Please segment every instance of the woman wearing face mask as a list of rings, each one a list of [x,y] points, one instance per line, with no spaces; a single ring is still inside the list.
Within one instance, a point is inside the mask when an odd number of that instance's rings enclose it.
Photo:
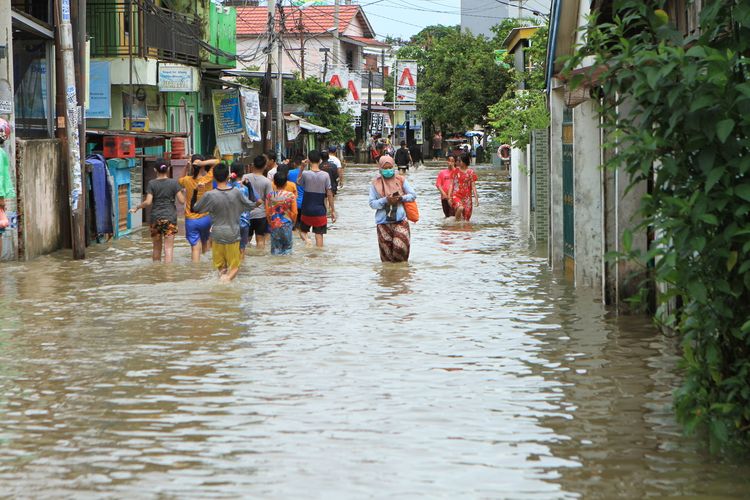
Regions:
[[[380,174],[373,181],[370,187],[369,204],[376,212],[375,216],[381,261],[386,262],[408,262],[410,251],[410,229],[403,203],[416,200],[416,194],[404,177],[395,173],[395,162],[391,156],[385,155],[380,157],[378,163]]]

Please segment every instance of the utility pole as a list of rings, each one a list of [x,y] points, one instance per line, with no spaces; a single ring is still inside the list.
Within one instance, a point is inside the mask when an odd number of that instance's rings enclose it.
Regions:
[[[335,0],[334,17],[334,39],[333,64],[338,64],[340,60],[340,40],[339,36],[340,22],[340,15],[339,10],[340,4],[340,0]]]
[[[279,0],[278,11],[279,9],[280,19],[277,44],[277,69],[276,92],[276,129],[275,148],[277,156],[277,161],[281,162],[282,154],[284,149],[284,130],[285,126],[283,112],[283,80],[282,76],[283,56],[283,50],[282,35],[285,30],[285,17],[281,2],[281,0]]]
[[[265,126],[264,151],[271,151],[273,143],[272,139],[273,129],[273,110],[272,87],[272,69],[274,44],[276,43],[275,28],[275,0],[268,0],[268,24],[269,48],[267,56],[266,85],[265,91],[266,95],[266,113]]]
[[[71,21],[71,9],[70,0],[56,0],[60,18],[58,26],[59,44],[63,65],[63,80],[65,96],[65,125],[67,158],[70,194],[69,199],[71,215],[71,236],[73,255],[74,259],[85,259],[85,223],[83,206],[85,194],[83,190],[81,168],[79,126],[78,101],[75,74],[75,57],[73,45],[73,31]]]
[[[325,82],[327,81],[328,61],[329,48],[321,48],[320,51],[324,52],[324,64],[322,80]]]
[[[300,55],[301,77],[304,81],[305,77],[305,48],[304,31],[301,19],[301,14],[300,17],[300,21],[298,25],[299,33],[300,45],[300,49],[301,57]]]
[[[373,72],[371,68],[369,72],[368,87],[368,101],[367,118],[366,127],[363,134],[363,139],[365,140],[365,144],[369,142],[370,132],[372,121],[372,106]],[[371,157],[368,154],[368,163]]]
[[[127,4],[128,14],[127,12],[128,26],[128,43],[129,65],[129,91],[130,95],[129,99],[130,101],[128,121],[128,130],[132,130],[133,110],[135,97],[133,85],[133,75],[134,71],[133,66],[133,25],[132,4],[132,0],[128,0]]]

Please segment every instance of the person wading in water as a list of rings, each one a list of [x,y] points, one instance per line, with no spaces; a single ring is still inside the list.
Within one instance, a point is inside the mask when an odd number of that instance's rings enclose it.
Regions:
[[[369,205],[376,211],[375,216],[381,261],[386,262],[407,262],[410,254],[410,229],[403,203],[416,200],[416,194],[409,184],[405,177],[396,174],[394,161],[392,157],[387,155],[380,157],[378,163],[380,173],[371,183],[369,197]]]

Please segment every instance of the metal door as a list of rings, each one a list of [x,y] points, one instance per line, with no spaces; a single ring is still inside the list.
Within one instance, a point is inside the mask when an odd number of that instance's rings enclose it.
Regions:
[[[575,252],[574,229],[575,222],[574,211],[574,157],[573,122],[572,109],[566,107],[563,114],[562,135],[563,199],[563,228],[564,246],[563,250],[564,266],[566,276],[572,279],[574,275],[575,265]]]

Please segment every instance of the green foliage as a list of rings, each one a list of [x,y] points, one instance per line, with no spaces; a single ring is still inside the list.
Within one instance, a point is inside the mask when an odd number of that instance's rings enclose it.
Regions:
[[[707,430],[713,451],[731,442],[750,446],[750,204],[750,61],[750,0],[726,2],[705,2],[700,18],[700,35],[685,38],[663,15],[652,10],[665,2],[615,1],[613,22],[599,24],[593,19],[587,32],[587,43],[567,65],[568,70],[583,65],[584,57],[593,57],[594,67],[603,72],[596,78],[605,96],[600,110],[614,157],[607,166],[626,169],[633,184],[651,182],[653,187],[640,203],[645,227],[652,229],[655,238],[647,255],[629,255],[653,266],[654,279],[670,286],[662,301],[679,296],[683,305],[676,313],[661,307],[659,314],[665,325],[681,335],[685,381],[675,395],[676,414],[689,433],[699,428]],[[619,105],[633,110],[628,114],[616,114]]]
[[[292,104],[306,104],[312,116],[306,118],[312,123],[332,129],[329,138],[334,142],[344,142],[353,136],[353,130],[351,126],[352,119],[350,113],[342,113],[338,102],[346,97],[347,91],[343,89],[332,87],[313,77],[303,79],[285,80],[284,85],[284,94],[285,102]]]
[[[543,26],[538,29],[531,38],[529,47],[525,49],[527,61],[527,67],[525,72],[513,71],[513,80],[507,91],[498,102],[490,107],[489,113],[490,123],[497,137],[504,143],[512,144],[519,148],[525,148],[529,143],[532,130],[548,128],[549,122],[549,115],[546,102],[544,65],[546,57],[546,49],[548,34],[548,26]],[[507,19],[501,24],[496,26],[496,37],[506,36],[518,21]],[[507,55],[507,60],[512,64],[511,56]]]
[[[484,37],[461,31],[459,27],[431,26],[412,37],[408,43],[398,50],[399,59],[415,59],[419,65],[418,94],[421,115],[436,126],[455,131],[470,129],[476,124],[484,124],[489,106],[497,101],[504,92],[510,77],[508,72],[494,63],[494,49],[500,48]]]

